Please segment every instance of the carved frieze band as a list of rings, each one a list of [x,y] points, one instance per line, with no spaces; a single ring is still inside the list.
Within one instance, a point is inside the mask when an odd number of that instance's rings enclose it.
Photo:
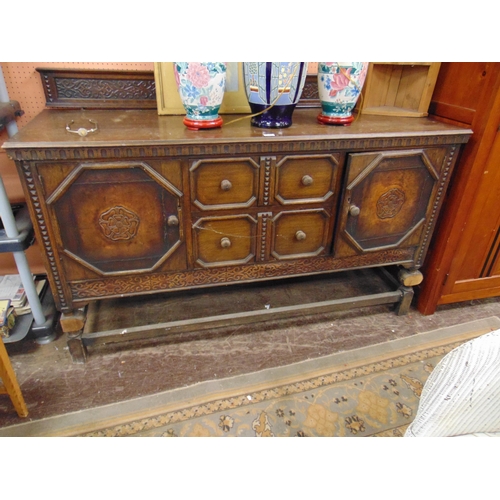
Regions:
[[[36,68],[41,76],[46,99],[46,106],[54,108],[64,108],[77,109],[89,106],[94,108],[113,109],[130,109],[134,108],[145,109],[153,109],[157,107],[156,100],[156,86],[153,72],[146,71],[98,70],[47,68]]]
[[[121,100],[146,99],[156,100],[155,81],[136,80],[132,79],[128,80],[81,79],[73,78],[55,78],[54,81],[59,98],[70,99],[119,99]]]
[[[450,171],[458,147],[455,145],[450,148],[447,158],[445,160],[446,163],[441,173],[441,177],[431,214],[428,220],[422,240],[422,243],[420,247],[416,261],[416,266],[419,267],[422,265],[433,228],[436,220],[436,216],[447,184]]]
[[[35,214],[35,219],[34,223],[37,224],[41,237],[41,243],[45,250],[45,254],[47,258],[57,295],[60,305],[63,309],[67,307],[67,302],[65,298],[64,291],[62,283],[57,266],[57,261],[54,254],[54,250],[52,246],[45,219],[41,206],[40,200],[37,192],[32,173],[28,164],[23,163],[22,168],[31,201]]]
[[[318,86],[317,81],[317,75],[311,75],[307,75],[299,102],[298,101],[297,107],[321,107],[321,102],[320,102]]]
[[[177,290],[190,287],[203,286],[276,278],[286,276],[304,275],[353,268],[359,268],[391,263],[411,262],[415,251],[411,249],[394,249],[372,254],[335,259],[327,257],[319,257],[312,259],[303,259],[287,262],[272,262],[243,266],[230,266],[222,268],[209,268],[183,272],[107,279],[102,279],[80,282],[74,282],[70,284],[74,300],[106,297],[120,295],[124,295],[166,290]]]
[[[368,149],[375,149],[434,146],[467,143],[468,135],[456,135],[409,137],[356,138],[350,139],[314,140],[301,140],[286,142],[264,143],[252,142],[246,143],[214,144],[210,146],[210,155],[260,155],[267,154],[317,152]],[[197,156],[207,155],[207,146],[203,144],[179,145],[127,147],[79,148],[52,148],[13,150],[8,152],[10,158],[16,160],[37,161],[54,160],[111,159],[124,159],[148,157]]]
[[[319,100],[319,92],[315,76],[313,79],[307,78],[301,96],[301,101]]]

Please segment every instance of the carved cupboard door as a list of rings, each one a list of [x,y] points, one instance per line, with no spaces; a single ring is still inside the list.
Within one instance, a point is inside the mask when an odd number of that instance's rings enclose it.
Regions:
[[[176,251],[183,242],[181,199],[182,193],[175,185],[162,176],[148,163],[140,161],[120,162],[85,162],[73,167],[69,174],[63,176],[47,197],[46,204],[51,213],[55,231],[58,236],[60,257],[64,264],[68,281],[96,275],[107,276],[153,271],[169,268],[185,269],[187,259]],[[47,178],[45,184],[46,188],[55,180]]]
[[[359,153],[348,155],[346,186],[339,222],[339,230],[335,245],[335,256],[345,256],[396,248],[406,248],[419,245],[422,233],[432,209],[432,204],[441,166],[445,158],[446,148],[437,149]]]

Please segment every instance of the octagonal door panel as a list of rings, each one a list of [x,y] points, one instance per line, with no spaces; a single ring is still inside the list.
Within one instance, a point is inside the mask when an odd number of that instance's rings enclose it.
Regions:
[[[103,275],[150,271],[159,268],[181,244],[181,229],[180,192],[145,162],[112,162],[108,163],[85,163],[78,166],[58,187],[47,200],[47,205],[51,207],[58,225],[63,254],[74,262]]]
[[[347,166],[347,185],[340,218],[340,229],[336,244],[336,255],[343,255],[369,252],[393,248],[400,248],[418,245],[433,196],[433,191],[437,183],[439,169],[436,163],[437,156],[428,154],[423,150],[349,154]]]

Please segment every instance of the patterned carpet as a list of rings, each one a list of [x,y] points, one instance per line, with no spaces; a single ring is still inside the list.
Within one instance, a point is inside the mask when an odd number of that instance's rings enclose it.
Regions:
[[[210,436],[305,437],[361,437],[366,436],[395,437],[402,436],[415,415],[423,386],[430,373],[443,356],[459,345],[471,339],[500,328],[500,318],[492,317],[378,345],[227,379],[217,380],[120,403],[0,429],[0,436],[105,436],[206,437]]]

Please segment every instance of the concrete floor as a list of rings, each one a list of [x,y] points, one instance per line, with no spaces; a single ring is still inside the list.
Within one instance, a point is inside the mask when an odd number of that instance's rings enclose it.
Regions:
[[[28,421],[99,406],[194,384],[203,381],[229,377],[386,342],[391,340],[492,316],[500,316],[500,297],[439,307],[436,313],[430,316],[422,316],[413,306],[406,316],[396,316],[393,305],[380,305],[339,312],[223,328],[145,341],[141,340],[90,347],[87,364],[74,364],[68,351],[65,336],[59,332],[56,341],[40,346],[30,339],[6,345],[29,410]],[[2,395],[0,399],[0,428],[25,421],[17,417],[8,396]]]

